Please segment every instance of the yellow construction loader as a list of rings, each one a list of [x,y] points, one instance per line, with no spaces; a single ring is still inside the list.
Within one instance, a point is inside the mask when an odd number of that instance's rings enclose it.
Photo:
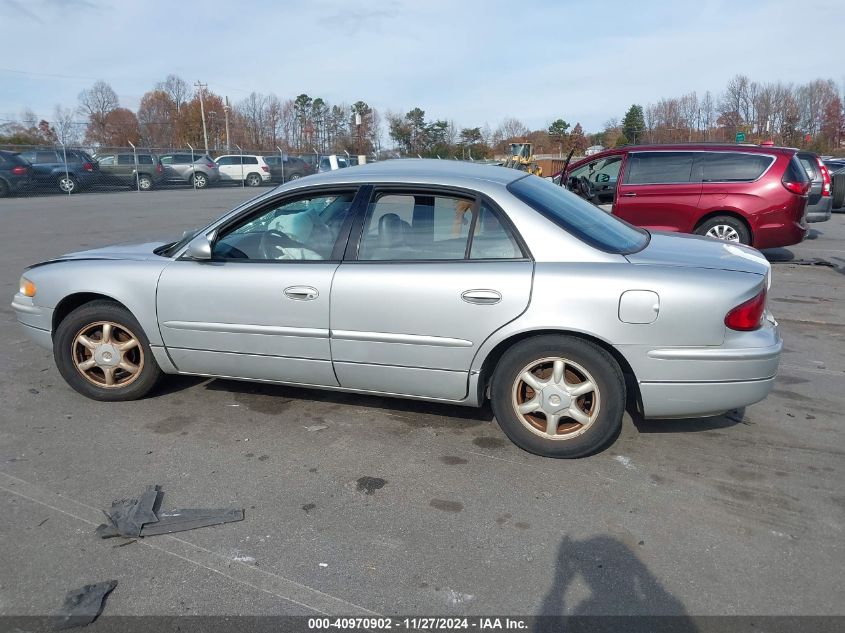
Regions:
[[[533,153],[533,144],[524,142],[522,143],[510,143],[510,156],[503,162],[503,166],[525,171],[542,177],[542,169],[535,161]]]

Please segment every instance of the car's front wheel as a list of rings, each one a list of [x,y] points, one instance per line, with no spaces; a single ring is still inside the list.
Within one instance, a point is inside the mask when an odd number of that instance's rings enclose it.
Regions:
[[[121,401],[141,398],[152,389],[162,373],[150,350],[149,342],[140,325],[130,312],[115,302],[104,300],[98,300],[86,304],[74,310],[59,323],[54,338],[54,355],[57,366],[63,377],[73,389],[92,399],[106,401]]]
[[[151,190],[153,187],[153,182],[151,176],[141,174],[138,179],[138,186],[140,190],[145,191]]]
[[[498,362],[491,384],[491,403],[499,425],[508,437],[524,450],[547,457],[574,458],[590,454],[604,447],[619,432],[626,399],[624,378],[618,364],[608,352],[591,342],[568,336],[547,335],[526,339],[507,350]]]

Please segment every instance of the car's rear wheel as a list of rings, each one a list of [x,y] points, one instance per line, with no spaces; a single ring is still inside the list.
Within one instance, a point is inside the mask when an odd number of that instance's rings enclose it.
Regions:
[[[208,179],[206,175],[202,173],[195,173],[193,177],[193,184],[195,188],[200,189],[205,188],[208,184]]]
[[[696,228],[696,234],[730,242],[735,242],[750,245],[751,241],[750,235],[747,226],[740,220],[731,216],[716,216],[704,222]]]
[[[140,325],[130,312],[118,304],[108,300],[99,300],[85,304],[71,312],[57,327],[54,339],[54,357],[58,368],[63,377],[73,389],[92,399],[106,401],[120,401],[141,398],[152,389],[162,373],[150,350],[149,342]]]
[[[620,431],[625,402],[625,383],[619,366],[609,353],[591,342],[567,336],[548,335],[526,339],[507,350],[498,363],[491,382],[491,403],[499,425],[512,441],[525,450],[542,456],[562,458],[575,458],[590,454],[604,447]]]
[[[153,187],[153,182],[151,177],[147,175],[143,174],[138,177],[138,186],[140,190],[145,191],[151,190]]]
[[[57,183],[60,191],[64,193],[74,193],[78,192],[79,188],[78,182],[73,175],[67,174],[63,174],[58,177]]]
[[[261,183],[261,176],[256,173],[249,173],[246,178],[246,185],[252,187],[258,187]]]
[[[292,181],[297,180],[301,178],[301,174],[297,173],[294,173],[290,175],[289,174],[288,181]]]

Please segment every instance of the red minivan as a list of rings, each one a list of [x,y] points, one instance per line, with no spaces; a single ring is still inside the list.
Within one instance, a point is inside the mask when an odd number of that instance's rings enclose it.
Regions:
[[[627,146],[604,151],[576,162],[567,168],[564,183],[569,189],[600,206],[608,205],[612,213],[634,225],[654,230],[693,233],[763,248],[786,246],[802,242],[808,231],[805,216],[810,180],[792,148],[737,145],[686,144]]]

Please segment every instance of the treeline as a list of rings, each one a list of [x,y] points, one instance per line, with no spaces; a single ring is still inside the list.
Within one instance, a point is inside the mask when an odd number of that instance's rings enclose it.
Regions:
[[[743,134],[747,142],[757,143],[770,140],[777,144],[807,148],[823,153],[840,153],[845,131],[842,96],[834,81],[819,79],[804,84],[758,83],[741,74],[731,79],[721,93],[689,93],[642,106],[634,103],[621,118],[611,118],[600,131],[587,134],[579,122],[573,126],[560,117],[541,129],[532,129],[515,117],[504,118],[495,129],[488,124],[465,128],[448,119],[427,120],[425,110],[417,106],[405,113],[388,111],[383,116],[366,102],[331,104],[323,99],[302,94],[290,100],[255,92],[233,104],[201,85],[191,85],[172,74],[144,95],[136,112],[122,106],[111,86],[102,80],[80,93],[75,109],[57,105],[50,121],[25,110],[20,119],[0,124],[0,143],[26,145],[62,142],[100,147],[137,145],[154,148],[204,147],[203,115],[210,150],[274,151],[367,154],[382,157],[403,156],[479,159],[505,155],[511,142],[532,142],[536,154],[581,154],[590,146],[612,147],[624,144],[683,142],[732,142]]]

